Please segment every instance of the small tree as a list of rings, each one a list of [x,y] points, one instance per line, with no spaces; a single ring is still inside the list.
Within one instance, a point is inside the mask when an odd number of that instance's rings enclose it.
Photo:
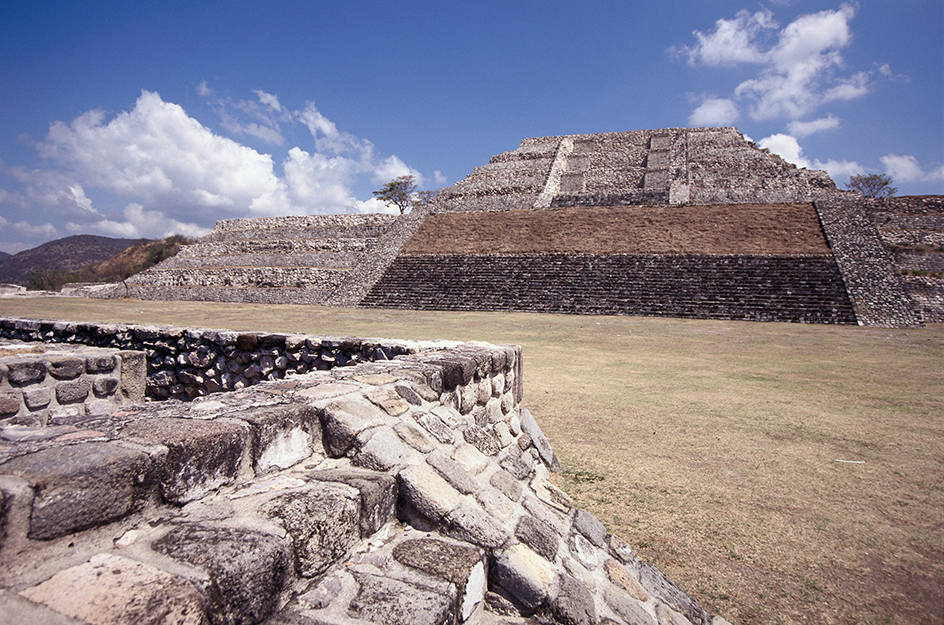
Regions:
[[[864,197],[877,198],[885,198],[893,196],[897,192],[897,188],[891,186],[893,181],[890,176],[883,174],[863,174],[851,176],[849,181],[846,186],[849,189],[861,193]]]
[[[396,206],[402,215],[411,205],[413,200],[413,196],[417,188],[413,175],[407,175],[398,177],[384,185],[379,191],[371,192],[386,204]]]

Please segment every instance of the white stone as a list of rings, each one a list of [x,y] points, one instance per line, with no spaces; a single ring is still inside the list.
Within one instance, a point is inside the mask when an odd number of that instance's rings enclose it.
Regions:
[[[459,492],[455,489],[430,466],[424,463],[409,466],[399,473],[403,493],[414,508],[429,519],[437,522],[461,504],[462,498]]]
[[[462,442],[452,454],[452,459],[468,472],[474,475],[481,473],[489,464],[489,458],[472,445]]]
[[[280,431],[268,444],[257,461],[257,470],[265,473],[268,469],[275,468],[284,469],[292,466],[311,455],[312,434],[305,428],[300,426],[287,431]]]

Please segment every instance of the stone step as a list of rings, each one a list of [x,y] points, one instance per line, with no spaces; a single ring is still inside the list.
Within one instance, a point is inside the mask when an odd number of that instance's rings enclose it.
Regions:
[[[576,314],[635,314],[717,319],[752,319],[829,323],[855,323],[855,315],[834,259],[827,257],[604,256],[416,256],[398,258],[360,304],[367,307],[450,310],[495,310],[553,312]]]

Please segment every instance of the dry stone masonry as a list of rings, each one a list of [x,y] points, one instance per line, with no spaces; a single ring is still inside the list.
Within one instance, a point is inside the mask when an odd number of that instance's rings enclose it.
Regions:
[[[123,350],[68,346],[52,348],[25,348],[20,344],[0,345],[0,424],[11,423],[41,425],[69,420],[79,415],[112,413],[121,405],[144,401],[145,363],[143,353]]]
[[[237,219],[218,221],[212,233],[155,267],[135,276],[108,292],[97,293],[98,298],[132,296],[144,299],[154,299],[301,304],[319,304],[347,281],[350,272],[371,255],[395,219],[392,215],[369,214]]]
[[[111,414],[85,414],[64,425],[0,425],[0,612],[11,622],[91,624],[130,623],[318,625],[567,624],[722,624],[656,568],[636,558],[631,548],[555,486],[550,476],[560,465],[536,421],[522,404],[522,352],[517,346],[392,342],[402,347],[400,354],[326,368],[184,402],[174,400],[126,405]],[[88,337],[113,335],[113,327],[77,323]],[[49,333],[43,322],[13,321],[24,333]],[[281,344],[281,335],[252,334],[262,344]],[[165,341],[179,340],[180,332],[166,328]],[[304,337],[298,343],[325,342],[324,337]]]

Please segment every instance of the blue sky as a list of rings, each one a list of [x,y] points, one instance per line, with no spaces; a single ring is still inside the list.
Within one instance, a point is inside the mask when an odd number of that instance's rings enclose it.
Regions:
[[[814,1],[810,0],[668,0],[664,3],[520,1],[454,3],[404,2],[155,1],[27,2],[13,0],[0,5],[0,250],[14,253],[49,240],[80,233],[132,238],[206,234],[218,218],[385,210],[369,193],[395,176],[412,173],[430,190],[455,183],[495,154],[516,148],[525,137],[672,127],[730,125],[798,165],[827,170],[841,187],[852,173],[890,173],[901,194],[944,193],[944,10],[941,0]]]

